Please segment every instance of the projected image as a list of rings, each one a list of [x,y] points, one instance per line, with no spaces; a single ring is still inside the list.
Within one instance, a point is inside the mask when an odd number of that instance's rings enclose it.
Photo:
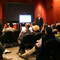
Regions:
[[[19,15],[19,22],[22,23],[31,23],[31,15]]]

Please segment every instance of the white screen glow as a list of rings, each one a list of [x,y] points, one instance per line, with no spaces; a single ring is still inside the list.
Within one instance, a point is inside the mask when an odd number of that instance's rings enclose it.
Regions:
[[[31,20],[31,15],[19,15],[19,22],[22,23],[28,23],[29,22],[30,24]]]

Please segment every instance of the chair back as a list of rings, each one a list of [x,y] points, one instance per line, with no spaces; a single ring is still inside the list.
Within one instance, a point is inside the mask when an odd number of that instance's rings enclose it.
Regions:
[[[39,33],[35,35],[35,41],[36,41],[40,39],[42,37],[43,33]]]
[[[13,34],[14,42],[17,42],[17,39],[19,35],[20,31],[21,30],[17,30],[16,32],[15,30]]]
[[[33,46],[35,43],[34,35],[26,35],[23,39],[22,43],[23,43],[25,47],[33,47]]]
[[[6,33],[5,31],[4,37],[5,43],[8,43],[13,42],[13,32],[11,31],[7,31]]]

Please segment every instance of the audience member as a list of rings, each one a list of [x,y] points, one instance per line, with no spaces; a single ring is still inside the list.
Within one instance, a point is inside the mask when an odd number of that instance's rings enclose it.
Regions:
[[[36,42],[39,42],[35,44],[37,45],[35,46],[30,50],[23,54],[22,55],[23,58],[27,58],[28,56],[32,55],[32,52],[33,54],[36,50],[38,48],[42,47],[43,43],[48,40],[53,39],[55,39],[55,37],[52,33],[52,29],[49,27],[48,26],[45,30],[45,35],[43,35],[41,39]],[[40,54],[38,53],[37,53],[38,55]]]
[[[14,32],[16,30],[13,28],[13,24],[11,23],[9,23],[9,27],[4,30],[4,32],[10,31]]]
[[[55,38],[56,37],[60,36],[60,26],[59,24],[56,28],[57,30],[57,34],[55,34]]]
[[[3,34],[6,28],[7,28],[7,24],[4,24],[4,28],[3,28],[2,32]]]
[[[49,28],[50,26],[50,24],[49,26],[47,21],[43,24],[47,24],[48,26]]]
[[[0,60],[1,60],[3,59],[3,55],[2,57],[4,50],[5,52],[5,49],[2,44],[1,42],[2,40],[2,28],[0,24]]]
[[[33,28],[34,35],[35,34],[41,33],[40,32],[40,27],[37,25],[36,24]]]
[[[33,33],[29,30],[30,24],[31,23],[26,23],[25,26],[26,30],[25,31],[21,31],[19,35],[18,39],[20,42],[20,46],[18,54],[20,55],[21,54],[24,52],[25,52],[25,48],[23,47],[21,42],[23,41],[23,37],[27,35],[32,35]]]
[[[45,33],[45,28],[49,26],[47,24],[43,24],[43,28],[41,30],[42,33]]]
[[[35,26],[35,22],[32,22],[31,25],[32,26],[28,29],[32,31],[30,32],[33,32],[33,27]]]
[[[56,25],[54,24],[51,25],[52,31],[53,34],[57,34]]]

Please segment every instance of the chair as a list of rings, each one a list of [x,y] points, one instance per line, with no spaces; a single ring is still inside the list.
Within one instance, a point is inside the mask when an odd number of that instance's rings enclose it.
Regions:
[[[25,48],[32,48],[34,46],[35,42],[34,35],[26,35],[23,39],[22,43],[24,44]]]
[[[13,43],[13,32],[12,31],[8,31],[4,33],[3,39],[4,43]]]
[[[16,30],[18,31],[14,31],[13,36],[13,41],[16,42],[17,42],[17,39],[19,35],[20,31],[21,30]]]
[[[57,34],[57,31],[55,31],[51,33],[56,34]]]
[[[40,39],[42,37],[43,33],[39,33],[35,35],[35,41],[36,41]]]
[[[36,60],[60,60],[60,42],[59,42],[56,40],[54,39],[53,39],[46,41],[42,46],[42,47]]]

